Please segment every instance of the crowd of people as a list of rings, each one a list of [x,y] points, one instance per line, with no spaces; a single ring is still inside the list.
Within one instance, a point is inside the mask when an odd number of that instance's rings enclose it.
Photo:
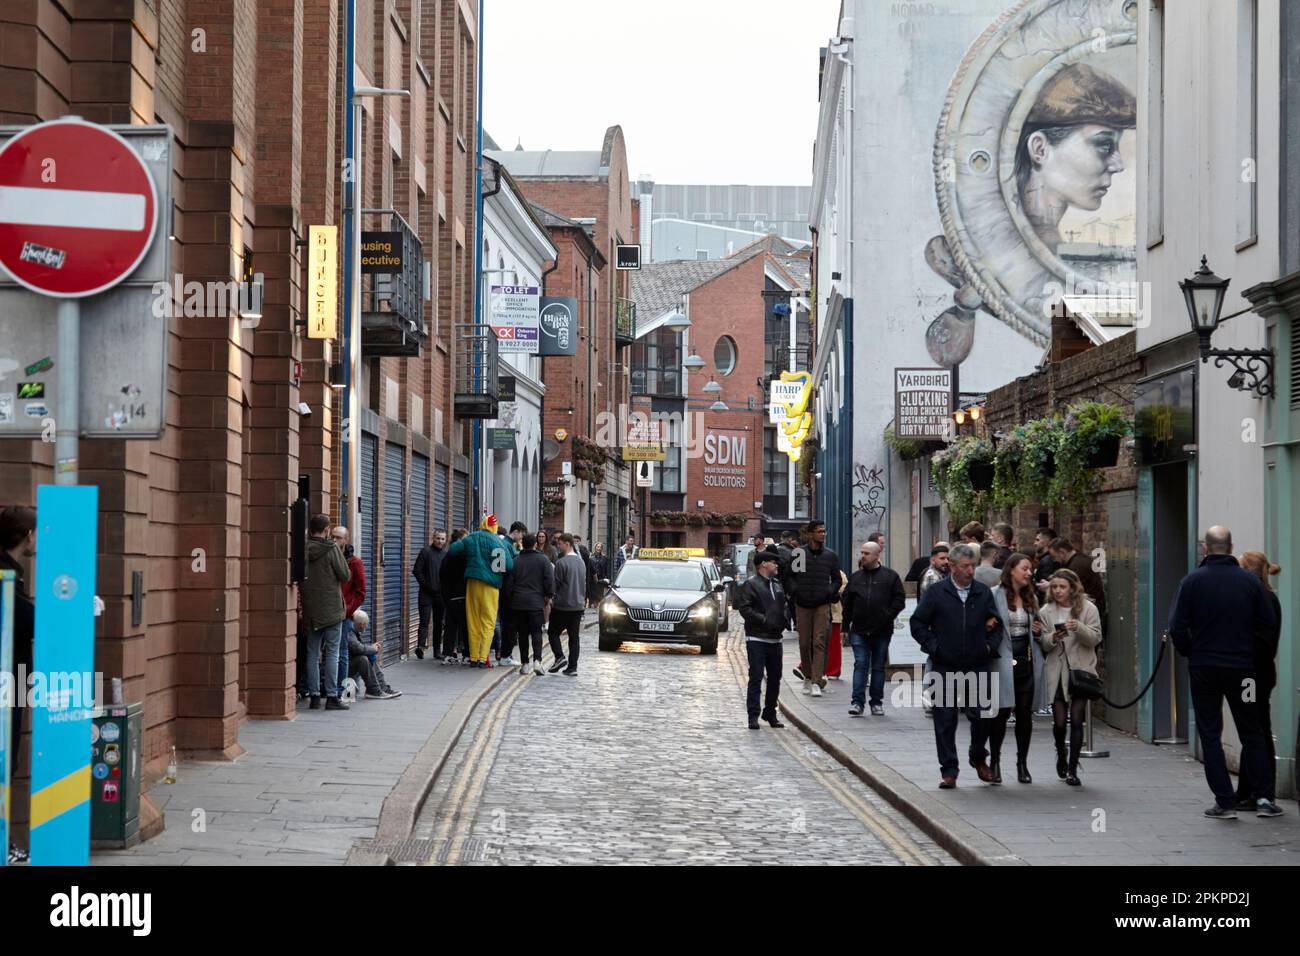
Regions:
[[[885,536],[873,533],[860,547],[857,569],[846,577],[836,554],[825,547],[825,523],[812,520],[802,536],[788,531],[776,545],[756,535],[747,578],[736,594],[736,608],[743,620],[749,663],[747,710],[751,730],[765,720],[777,728],[783,639],[788,630],[798,632],[799,663],[793,672],[807,695],[820,698],[836,673],[828,673],[828,646],[843,641],[854,653],[850,716],[883,716],[888,647],[907,600],[905,582],[915,582],[918,601],[909,618],[909,633],[927,656],[922,697],[927,716],[933,718],[941,789],[955,789],[960,767],[956,738],[961,713],[971,726],[967,760],[984,783],[1002,785],[1001,757],[1009,726],[1014,726],[1017,782],[1032,784],[1028,763],[1035,715],[1050,716],[1057,776],[1069,786],[1081,787],[1080,766],[1088,702],[1102,696],[1099,650],[1106,636],[1106,588],[1092,558],[1050,527],[1036,530],[1033,547],[1018,551],[1012,526],[999,523],[987,531],[976,521],[961,527],[957,545],[940,540],[901,577],[882,563]],[[1217,525],[1205,533],[1201,565],[1183,580],[1168,617],[1167,635],[1189,664],[1193,705],[1205,760],[1205,773],[1216,801],[1205,816],[1232,820],[1243,809],[1268,818],[1283,813],[1275,801],[1275,766],[1268,700],[1277,683],[1275,660],[1280,636],[1281,605],[1268,580],[1281,570],[1258,550],[1234,558],[1230,531]],[[1235,789],[1228,774],[1221,738],[1226,700],[1242,745],[1241,772]]]

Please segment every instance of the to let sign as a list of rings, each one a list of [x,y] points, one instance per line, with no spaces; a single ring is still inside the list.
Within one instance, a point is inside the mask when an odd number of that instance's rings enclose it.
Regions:
[[[952,370],[943,368],[895,368],[895,435],[901,439],[924,440],[942,440],[947,433],[952,402]]]
[[[110,129],[78,119],[65,119],[34,125],[15,134],[0,150],[0,264],[16,282],[37,293],[64,298],[88,297],[112,288],[134,272],[151,248],[158,218],[158,197],[154,182],[143,160],[120,135]]]
[[[308,338],[313,339],[332,339],[337,337],[338,314],[337,283],[338,227],[331,225],[309,226],[308,305]]]

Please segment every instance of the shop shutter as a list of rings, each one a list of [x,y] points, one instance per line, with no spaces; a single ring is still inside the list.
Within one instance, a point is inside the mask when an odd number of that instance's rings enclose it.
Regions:
[[[386,665],[398,660],[405,649],[405,633],[403,627],[402,589],[405,575],[404,550],[405,536],[404,447],[389,443],[385,445],[383,485],[384,489],[382,548],[383,547],[383,633],[382,663]]]
[[[376,545],[378,528],[376,487],[377,483],[377,439],[375,435],[363,434],[360,452],[361,462],[361,493],[360,512],[362,528],[353,532],[367,579],[366,595],[362,606],[371,620],[371,626],[375,627],[374,608],[374,589],[378,579],[376,555]]]
[[[429,529],[429,485],[430,465],[428,457],[413,453],[410,489],[410,522],[408,557],[405,577],[408,583],[407,622],[408,644],[417,640],[419,624],[418,603],[419,587],[411,573],[420,551],[431,542]]]
[[[469,513],[468,490],[468,478],[463,472],[456,472],[453,476],[453,498],[452,502],[453,518],[456,523],[472,532],[476,529],[476,523],[471,521]]]

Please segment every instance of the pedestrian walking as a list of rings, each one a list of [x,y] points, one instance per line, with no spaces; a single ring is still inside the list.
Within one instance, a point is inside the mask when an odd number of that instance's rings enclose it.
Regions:
[[[1001,572],[995,564],[1000,552],[1000,546],[991,540],[986,540],[979,547],[980,562],[975,571],[975,579],[992,589],[1000,584],[1002,577]]]
[[[562,532],[557,538],[560,555],[555,564],[554,598],[548,621],[549,640],[555,661],[549,670],[552,674],[562,670],[565,676],[576,677],[580,651],[580,634],[585,604],[585,591],[586,573],[581,557],[574,552],[572,535]],[[566,657],[559,635],[568,631],[568,653]]]
[[[795,606],[791,598],[792,586],[790,571],[795,550],[800,546],[799,533],[792,529],[787,529],[781,533],[777,549],[780,560],[778,571],[778,580],[785,589],[787,597],[786,606],[788,618],[786,629],[792,631],[796,630],[795,617]]]
[[[34,664],[34,637],[35,603],[25,584],[24,563],[36,557],[36,510],[28,506],[14,505],[0,511],[0,570],[13,572],[15,576],[12,628],[14,675],[21,673],[31,676]],[[8,743],[10,781],[17,781],[19,749],[22,737],[23,715],[28,708],[24,706],[11,707],[10,737]],[[29,857],[27,850],[10,841],[7,851],[8,864],[26,863]],[[14,694],[26,702],[28,689],[26,678],[19,685],[15,678]],[[16,802],[10,801],[9,810],[17,810]],[[19,792],[15,785],[10,793]]]
[[[831,629],[827,644],[827,660],[825,676],[829,679],[840,680],[842,672],[842,645],[847,642],[843,639],[842,618],[842,595],[848,579],[842,569],[839,574],[841,581],[841,585],[837,593],[835,602],[831,606],[830,611]]]
[[[1013,553],[1003,565],[1000,582],[992,591],[1006,637],[1000,644],[997,666],[998,688],[998,713],[989,720],[987,730],[990,754],[990,767],[996,783],[1001,783],[1000,755],[1009,720],[1014,713],[1017,779],[1022,784],[1033,783],[1027,762],[1032,733],[1032,717],[1037,705],[1035,690],[1042,687],[1043,656],[1036,639],[1044,627],[1038,616],[1039,602],[1033,580],[1032,560],[1024,553]]]
[[[498,665],[510,667],[519,666],[519,661],[514,658],[514,649],[517,641],[516,618],[512,612],[513,568],[503,575],[499,596],[498,609],[492,648]],[[511,525],[508,533],[500,535],[503,545],[509,552],[512,558],[517,558],[522,550],[522,538],[527,532],[527,526],[516,520]]]
[[[1269,582],[1269,577],[1279,575],[1282,569],[1278,565],[1271,563],[1265,553],[1258,551],[1245,551],[1240,558],[1241,567],[1258,577],[1267,590],[1277,621],[1274,629],[1259,633],[1255,646],[1256,698],[1259,720],[1267,751],[1266,773],[1263,785],[1259,788],[1271,802],[1275,802],[1276,753],[1271,727],[1270,697],[1277,684],[1277,673],[1275,660],[1280,642],[1282,612],[1279,598]],[[1255,799],[1251,791],[1251,784],[1246,773],[1240,773],[1236,794],[1238,810],[1256,808]]]
[[[962,526],[958,533],[959,537],[961,543],[971,544],[977,548],[986,540],[986,533],[982,524],[977,521],[971,521]]]
[[[737,589],[736,608],[744,623],[749,670],[746,702],[749,729],[760,729],[760,717],[776,729],[784,726],[777,716],[781,678],[783,636],[786,623],[785,592],[778,579],[781,556],[774,550],[755,551],[755,572]],[[768,684],[760,710],[760,694],[764,678]]]
[[[337,664],[342,638],[342,625],[346,615],[343,592],[340,585],[348,583],[351,573],[342,551],[329,535],[330,521],[327,515],[317,514],[310,519],[306,555],[306,573],[302,586],[302,602],[309,629],[306,676],[311,709],[320,709],[322,676],[321,655],[324,650],[324,688],[327,710],[348,710],[348,706],[340,701]]]
[[[1050,544],[1049,549],[1058,569],[1063,568],[1071,570],[1078,578],[1085,592],[1097,609],[1104,635],[1106,616],[1106,601],[1104,584],[1100,576],[1093,568],[1093,562],[1090,556],[1076,551],[1068,537],[1057,537]]]
[[[933,718],[942,789],[954,789],[959,771],[955,736],[960,710],[965,712],[971,728],[969,760],[983,782],[992,782],[992,772],[987,763],[986,726],[981,718],[980,685],[986,681],[990,664],[1004,635],[991,590],[973,578],[977,553],[975,547],[962,543],[951,550],[950,575],[927,588],[909,622],[912,635],[929,658],[931,670],[926,677],[933,696]]]
[[[841,586],[840,563],[835,552],[825,547],[826,529],[824,521],[812,520],[806,526],[807,544],[792,553],[789,575],[790,585],[787,591],[795,605],[796,625],[799,634],[800,664],[794,675],[804,681],[804,692],[814,697],[821,697],[827,682],[825,677],[826,645],[830,630],[830,606],[836,600]]]
[[[602,542],[596,542],[592,556],[592,561],[594,577],[594,587],[591,593],[592,597],[591,604],[597,607],[604,596],[605,590],[604,581],[609,577],[609,560],[604,551],[604,546]]]
[[[1232,554],[1231,530],[1215,525],[1204,534],[1205,560],[1181,581],[1167,625],[1176,650],[1187,658],[1194,712],[1204,758],[1205,776],[1217,802],[1204,813],[1213,819],[1236,819],[1238,798],[1231,782],[1222,745],[1223,704],[1226,699],[1241,743],[1241,768],[1254,800],[1257,817],[1274,817],[1283,813],[1273,800],[1274,768],[1268,765],[1269,753],[1260,712],[1259,655],[1279,632],[1280,620],[1274,602],[1260,576],[1245,569]]]
[[[868,702],[868,683],[870,711],[873,716],[883,716],[883,700],[888,652],[896,619],[907,605],[903,583],[896,572],[882,564],[879,544],[869,540],[860,547],[858,567],[849,579],[842,597],[844,629],[848,634],[854,657],[854,666],[850,716],[861,717]]]
[[[455,542],[448,550],[448,556],[464,554],[466,559],[466,617],[468,628],[470,658],[473,666],[482,668],[491,667],[490,652],[495,632],[499,595],[504,575],[510,571],[513,563],[510,549],[503,545],[496,532],[498,526],[495,514],[490,514],[483,519],[480,529]]]
[[[1056,773],[1071,786],[1079,786],[1078,768],[1087,700],[1083,695],[1072,693],[1070,672],[1081,670],[1097,676],[1097,648],[1102,639],[1098,609],[1088,597],[1078,576],[1068,568],[1059,568],[1049,580],[1049,603],[1040,610],[1039,618],[1043,626],[1037,638],[1044,653],[1043,676],[1047,700],[1051,702],[1053,713],[1053,730],[1057,756]],[[1068,758],[1065,744],[1067,717],[1069,724],[1069,745]]]
[[[341,550],[349,571],[349,579],[340,585],[344,604],[345,615],[338,650],[336,681],[340,689],[348,674],[349,665],[346,632],[353,615],[363,604],[367,593],[366,575],[363,563],[355,554],[350,542],[350,532],[346,527],[336,526],[331,530],[330,538]]]
[[[587,607],[594,606],[593,597],[595,590],[595,570],[591,554],[580,536],[573,535],[575,550],[584,562],[585,574],[585,598]]]
[[[430,646],[430,629],[432,625],[432,649],[435,657],[441,656],[443,625],[445,610],[441,592],[440,567],[445,556],[446,532],[440,528],[434,531],[430,544],[421,549],[414,565],[412,573],[417,582],[419,620],[416,653],[417,659],[423,659],[426,647]]]
[[[613,572],[612,581],[616,581],[619,572],[626,561],[635,558],[638,550],[635,544],[635,537],[632,532],[628,532],[623,545],[618,549],[613,557]]]
[[[1056,531],[1049,527],[1041,527],[1035,534],[1035,552],[1034,556],[1035,564],[1034,579],[1036,585],[1040,591],[1045,591],[1049,579],[1058,566],[1051,554],[1050,548],[1051,542],[1057,538]]]
[[[452,665],[469,660],[466,606],[466,578],[467,556],[462,552],[453,555],[449,549],[439,568],[440,591],[443,597],[445,609],[442,656],[443,665]],[[450,544],[453,545],[468,535],[467,529],[455,529],[450,536]]]
[[[918,590],[918,598],[923,595],[930,586],[945,579],[949,575],[950,547],[947,542],[940,541],[935,544],[930,554],[929,567],[922,576]]]
[[[1015,550],[1015,530],[1010,524],[1003,522],[993,524],[991,531],[991,539],[998,548],[998,552],[993,565],[999,570],[1003,568],[1007,560]]]
[[[555,593],[555,568],[543,554],[536,550],[537,536],[527,533],[522,536],[521,551],[515,560],[511,573],[511,629],[517,635],[520,652],[520,674],[534,673],[541,676],[545,673],[541,661],[543,649],[543,629],[546,613]]]
[[[559,555],[555,547],[551,544],[548,532],[543,529],[537,532],[537,551],[542,554],[553,564],[558,560]]]

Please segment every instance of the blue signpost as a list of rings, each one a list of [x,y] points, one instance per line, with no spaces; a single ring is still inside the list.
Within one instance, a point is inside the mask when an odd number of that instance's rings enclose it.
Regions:
[[[34,687],[31,806],[31,862],[35,865],[89,865],[91,775],[91,719],[95,703],[93,602],[96,586],[97,486],[39,486],[37,498],[37,537]]]
[[[16,754],[10,754],[9,745],[13,708],[18,702],[16,696],[20,691],[13,673],[13,609],[16,575],[11,571],[0,571],[0,681],[6,680],[5,675],[10,675],[8,679],[10,691],[14,696],[13,700],[4,699],[4,693],[0,691],[0,866],[6,866],[9,843],[9,826],[11,799],[11,764],[16,761]]]

